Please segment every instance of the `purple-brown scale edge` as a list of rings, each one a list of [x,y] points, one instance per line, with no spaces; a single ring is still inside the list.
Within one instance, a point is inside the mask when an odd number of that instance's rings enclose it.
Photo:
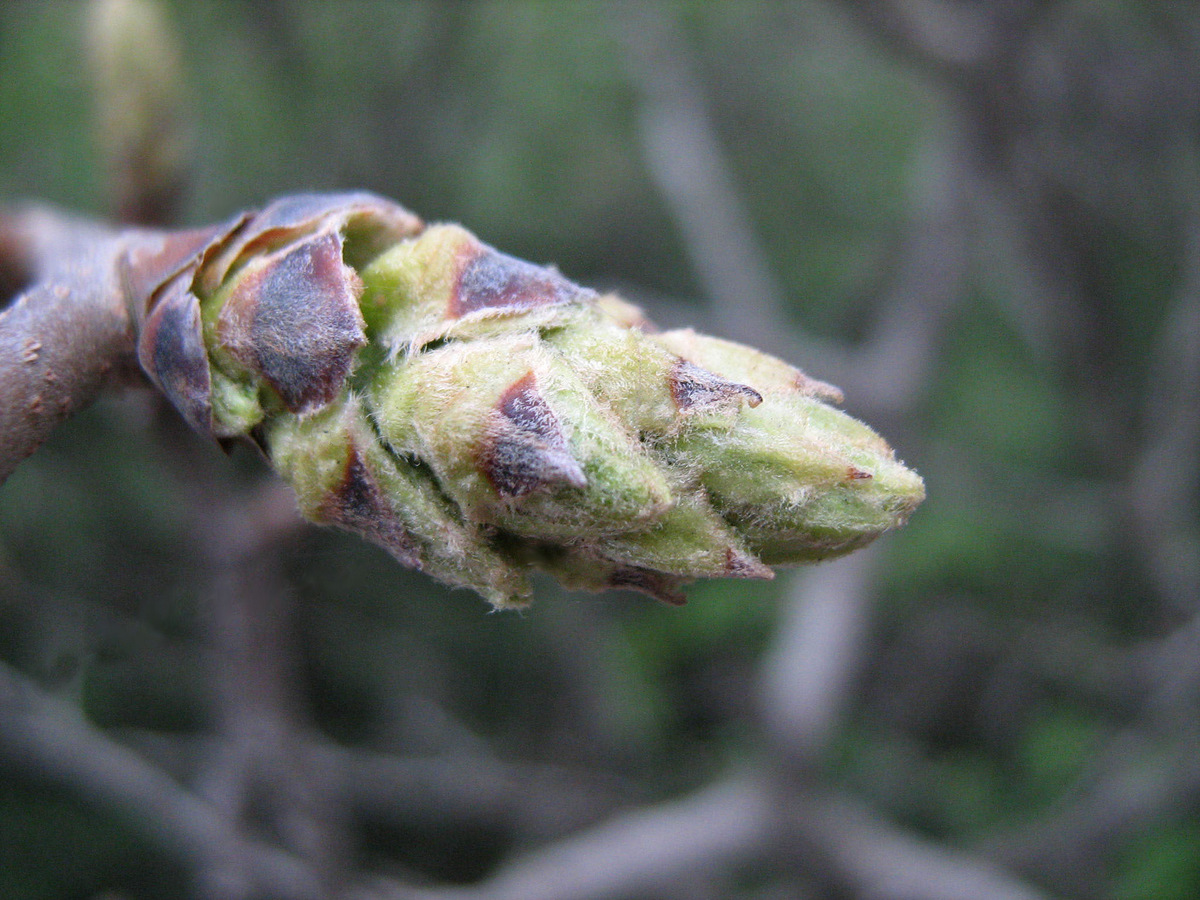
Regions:
[[[749,386],[732,382],[683,359],[679,359],[668,375],[672,397],[677,408],[682,412],[686,412],[717,408],[744,400],[750,407],[757,407],[762,401],[762,396]]]
[[[510,385],[499,398],[491,427],[486,432],[477,454],[479,468],[501,497],[519,497],[538,490],[565,485],[577,488],[584,488],[588,482],[577,461],[570,454],[566,437],[557,418],[538,388],[535,373],[529,372]]]
[[[844,402],[844,394],[841,389],[834,385],[813,378],[798,370],[794,382],[796,390],[803,395],[814,397],[840,405]]]
[[[167,283],[186,270],[196,266],[210,248],[228,239],[245,221],[248,215],[241,213],[224,222],[213,226],[174,232],[147,233],[132,240],[120,263],[122,284],[131,309],[139,321],[149,312],[156,293]]]
[[[390,234],[395,241],[420,233],[425,223],[417,216],[395,202],[368,192],[346,192],[342,193],[302,193],[281,197],[251,216],[233,241],[229,242],[219,260],[211,260],[204,277],[204,289],[211,292],[225,279],[238,262],[249,254],[282,246],[307,234],[320,230],[343,229],[351,220],[369,218],[375,227]]]
[[[155,303],[142,325],[138,343],[139,363],[144,371],[166,396],[193,429],[207,435],[212,433],[211,385],[208,358],[204,344],[199,301],[188,288],[190,277],[185,274],[177,277],[160,290]]]
[[[775,578],[775,572],[755,556],[741,551],[733,547],[728,547],[726,551],[726,566],[724,574],[729,577],[771,580]]]
[[[486,245],[473,242],[465,245],[460,252],[458,276],[447,306],[447,318],[454,319],[482,310],[526,310],[544,306],[565,304],[595,299],[595,293],[579,286],[565,278],[554,268],[539,266],[500,252]]]
[[[341,235],[327,230],[279,252],[235,285],[218,318],[218,337],[236,359],[250,369],[259,373],[277,392],[290,412],[303,413],[321,407],[339,394],[358,348],[367,343],[357,300],[363,288],[355,272],[343,264]]]
[[[681,588],[683,579],[658,571],[631,566],[619,566],[609,573],[605,586],[609,588],[631,590],[646,594],[669,605],[681,606],[686,604],[686,597]]]
[[[328,493],[318,509],[315,518],[319,521],[352,531],[363,536],[386,549],[403,565],[418,570],[423,569],[419,545],[397,515],[356,444],[351,440],[344,469],[339,483]]]

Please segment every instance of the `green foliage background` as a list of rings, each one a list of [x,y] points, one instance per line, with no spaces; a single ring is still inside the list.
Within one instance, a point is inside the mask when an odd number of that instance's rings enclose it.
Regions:
[[[1130,534],[1125,496],[1141,445],[1157,426],[1147,399],[1165,320],[1189,273],[1177,199],[1196,146],[1121,131],[1155,118],[1132,87],[1130,123],[1080,105],[1061,185],[1063,223],[1089,261],[1081,317],[1101,324],[1100,381],[1084,385],[1054,333],[1028,314],[1020,263],[976,220],[971,264],[927,387],[908,416],[879,425],[926,480],[930,498],[905,530],[885,539],[865,667],[826,764],[828,779],[870,800],[903,825],[956,847],[994,849],[1033,833],[1104,772],[1115,735],[1142,728],[1126,763],[1155,774],[1174,764],[1178,733],[1142,727],[1155,670],[1137,662],[1198,610],[1166,601],[1156,587],[1155,562]],[[429,220],[458,220],[497,248],[537,261],[552,261],[577,282],[619,289],[669,326],[712,320],[678,226],[646,170],[617,6],[599,3],[174,2],[166,4],[184,47],[196,172],[185,206],[187,223],[207,223],[286,191],[363,187],[400,200]],[[324,733],[352,746],[423,748],[426,707],[438,708],[507,757],[603,772],[634,800],[673,795],[753,757],[763,741],[755,726],[754,671],[792,581],[699,584],[682,610],[623,595],[570,596],[545,583],[528,613],[492,615],[475,596],[449,593],[351,538],[313,529],[285,560],[299,615],[301,674],[314,721]],[[788,305],[782,313],[798,334],[852,346],[863,338],[915,215],[911,202],[929,147],[957,122],[954,102],[935,80],[871,40],[838,2],[672,4],[699,64],[698,75],[730,167]],[[191,736],[208,729],[204,558],[189,514],[195,497],[171,445],[184,440],[152,397],[135,392],[106,400],[65,427],[0,491],[0,657],[81,704],[99,726]],[[0,13],[0,202],[33,197],[101,216],[105,209],[81,41],[81,5],[10,1]],[[170,896],[180,874],[125,822],[7,760],[0,761],[0,896],[25,900]],[[1029,865],[1030,878],[1065,897],[1164,900],[1200,896],[1200,793],[1194,786],[1081,879]],[[495,822],[468,833],[367,820],[363,854],[438,879],[467,882],[487,873],[513,846]],[[1090,40],[1115,59],[1189,59],[1145,5],[1057,3],[1047,17],[1052,41]],[[248,489],[263,473],[249,451],[206,463]],[[1041,153],[1058,126],[1029,111],[1029,153]],[[1195,518],[1176,540],[1180,567],[1194,566]],[[1095,439],[1093,417],[1120,417],[1117,442]]]

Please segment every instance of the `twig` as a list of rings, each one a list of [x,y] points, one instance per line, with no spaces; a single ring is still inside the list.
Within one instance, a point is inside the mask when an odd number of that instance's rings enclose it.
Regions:
[[[113,235],[100,227],[43,209],[31,209],[21,213],[0,216],[0,230],[5,236],[0,269],[25,271],[32,285],[0,314],[0,482],[48,437],[53,428],[93,400],[102,387],[134,364],[134,330],[118,280],[116,262],[122,246]]]
[[[814,794],[750,777],[736,777],[685,798],[618,815],[607,822],[516,860],[494,877],[472,888],[417,890],[383,888],[362,897],[422,900],[600,900],[668,893],[679,878],[728,871],[744,863],[783,851],[811,874],[813,859],[832,867],[834,879],[867,900],[957,900],[982,896],[992,900],[1042,900],[1047,896],[1012,878],[998,867],[969,854],[947,850],[907,834],[880,820],[861,804],[837,794]]]
[[[737,779],[705,789],[691,797],[621,814],[607,822],[517,859],[489,880],[471,889],[422,891],[418,900],[595,900],[620,897],[656,895],[680,878],[725,869],[740,861],[757,856],[769,842],[770,802],[759,783]]]
[[[724,336],[758,344],[788,332],[781,319],[783,293],[755,236],[751,218],[733,178],[698,82],[690,50],[669,13],[659,6],[624,7],[625,17],[617,21],[627,49],[627,70],[639,94],[638,127],[648,168],[684,238],[684,249],[712,304],[715,328]]]
[[[855,347],[837,349],[826,354],[816,370],[840,385],[865,414],[904,417],[923,396],[938,360],[938,343],[964,295],[972,257],[970,218],[967,202],[967,175],[961,127],[954,118],[935,129],[940,132],[919,150],[909,201],[907,232],[898,263],[876,301],[877,313],[863,341]]]
[[[116,221],[160,226],[174,224],[184,190],[189,182],[191,156],[184,109],[180,55],[175,32],[168,26],[161,4],[152,0],[90,0],[86,25],[87,53],[96,110],[96,135],[105,169],[111,212]]]
[[[1011,877],[998,866],[973,855],[938,846],[884,822],[862,804],[847,797],[833,794],[807,797],[807,802],[794,804],[793,828],[805,847],[832,866],[853,895],[864,900],[962,900],[966,898],[986,898],[990,900],[1047,900],[1048,896]]]
[[[877,821],[862,805],[834,795],[821,800],[799,795],[783,807],[771,799],[779,795],[760,781],[738,777],[683,799],[627,813],[515,861],[487,882],[469,889],[416,890],[381,882],[374,895],[421,900],[576,900],[644,894],[698,870],[721,871],[766,852],[780,836],[773,828],[780,809],[788,809],[806,850],[830,861],[865,897],[925,900],[983,895],[998,900],[1031,900],[1041,896],[986,863],[930,845]],[[0,746],[37,762],[44,773],[98,799],[127,810],[149,830],[149,836],[201,869],[244,872],[258,888],[280,898],[326,897],[313,870],[289,854],[238,835],[223,816],[132,751],[111,741],[82,720],[75,710],[46,695],[13,670],[0,666]]]
[[[291,600],[277,559],[282,544],[302,526],[291,490],[272,480],[252,489],[233,485],[226,476],[213,471],[211,448],[192,441],[168,441],[178,468],[192,472],[190,512],[195,544],[207,556],[207,610],[211,636],[212,692],[210,699],[222,738],[212,743],[200,779],[201,791],[235,828],[250,822],[305,860],[329,891],[343,877],[345,840],[331,791],[335,776],[314,762],[310,753],[292,636]],[[231,892],[217,888],[220,897]]]
[[[327,745],[312,748],[314,764],[337,775],[342,796],[356,808],[397,821],[461,825],[475,823],[493,826],[500,822],[519,836],[548,838],[590,823],[613,807],[615,796],[590,772],[574,772],[551,766],[507,762],[479,753],[448,753],[430,757],[409,757]]]
[[[340,805],[369,817],[406,824],[440,827],[501,827],[520,840],[547,839],[592,824],[615,809],[622,784],[615,776],[609,777],[584,770],[498,759],[484,747],[477,750],[460,748],[427,755],[382,752],[336,745],[310,733],[295,735],[295,753],[304,758],[306,768],[325,772]],[[135,730],[121,733],[120,740],[131,745],[185,782],[208,761],[227,753],[219,745],[225,738],[167,736],[158,733]]]
[[[1105,871],[1095,861],[1109,858],[1152,829],[1165,823],[1193,821],[1200,798],[1200,764],[1194,751],[1196,735],[1185,736],[1174,750],[1159,752],[1156,739],[1128,731],[1111,740],[1096,765],[1070,799],[1054,808],[1049,815],[1029,826],[987,839],[978,850],[1038,878],[1048,885],[1087,896],[1099,892]]]
[[[760,697],[766,728],[775,741],[777,752],[801,768],[818,758],[838,724],[862,658],[875,556],[873,549],[808,571],[795,580],[775,643],[762,663]]]
[[[863,343],[853,349],[798,334],[783,320],[784,293],[758,240],[705,101],[687,44],[668,13],[640,8],[619,21],[628,51],[627,69],[640,97],[639,127],[649,171],[684,237],[684,248],[711,301],[713,329],[721,335],[754,343],[788,358],[802,359],[804,367],[842,387],[866,413],[896,413],[911,404],[926,382],[936,354],[932,351],[960,295],[969,260],[961,136],[955,131],[924,150],[915,186],[914,210],[901,264],[878,303],[880,314]]]
[[[840,6],[856,18],[864,30],[901,58],[916,65],[924,72],[944,82],[959,82],[994,64],[996,56],[1011,48],[1010,42],[1015,32],[1026,29],[1044,2],[998,2],[981,7],[965,6],[940,0],[842,0]]]
[[[1180,290],[1161,327],[1159,338],[1152,354],[1143,425],[1145,439],[1132,467],[1129,483],[1129,502],[1143,551],[1151,562],[1147,567],[1163,599],[1176,609],[1195,610],[1200,591],[1200,555],[1195,548],[1197,475],[1195,461],[1200,450],[1200,382],[1200,183],[1187,184],[1183,193],[1189,200],[1185,215],[1186,230],[1183,254],[1184,274]],[[1186,161],[1191,183],[1197,181],[1195,159]]]
[[[125,811],[147,837],[189,864],[196,872],[243,872],[250,885],[226,885],[233,897],[252,887],[269,895],[292,900],[321,900],[325,895],[315,874],[305,863],[282,851],[243,836],[209,804],[188,791],[136,753],[115,743],[85,721],[76,709],[49,696],[16,671],[0,663],[0,748],[38,772],[90,797]]]

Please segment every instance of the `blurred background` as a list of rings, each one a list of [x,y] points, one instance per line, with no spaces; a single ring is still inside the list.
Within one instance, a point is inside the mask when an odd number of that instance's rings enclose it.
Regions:
[[[17,900],[350,897],[436,900],[1090,898],[1178,900],[1200,896],[1200,491],[1200,9],[1195,2],[1036,0],[807,0],[717,3],[168,2],[160,5],[178,44],[182,117],[164,132],[192,165],[167,210],[173,224],[208,224],[285,191],[364,188],[395,198],[429,220],[458,220],[494,246],[637,302],[665,327],[686,325],[760,346],[845,389],[847,410],[877,427],[926,479],[929,499],[905,528],[845,560],[759,582],[700,582],[678,610],[632,594],[569,594],[544,581],[527,612],[495,614],[472,593],[447,591],[357,539],[299,524],[253,452],[210,448],[145,389],[114,394],[66,425],[0,490],[0,896]],[[35,198],[102,218],[119,206],[98,138],[84,3],[8,1],[0,10],[0,204]]]

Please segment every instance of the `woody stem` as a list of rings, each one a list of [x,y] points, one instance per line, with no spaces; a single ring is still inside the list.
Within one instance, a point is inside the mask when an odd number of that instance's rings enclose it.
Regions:
[[[4,480],[22,460],[34,452],[58,424],[93,401],[100,390],[117,375],[128,371],[134,360],[134,330],[116,268],[122,240],[117,235],[98,226],[42,208],[0,215],[0,283],[17,292],[0,315],[0,481]]]

